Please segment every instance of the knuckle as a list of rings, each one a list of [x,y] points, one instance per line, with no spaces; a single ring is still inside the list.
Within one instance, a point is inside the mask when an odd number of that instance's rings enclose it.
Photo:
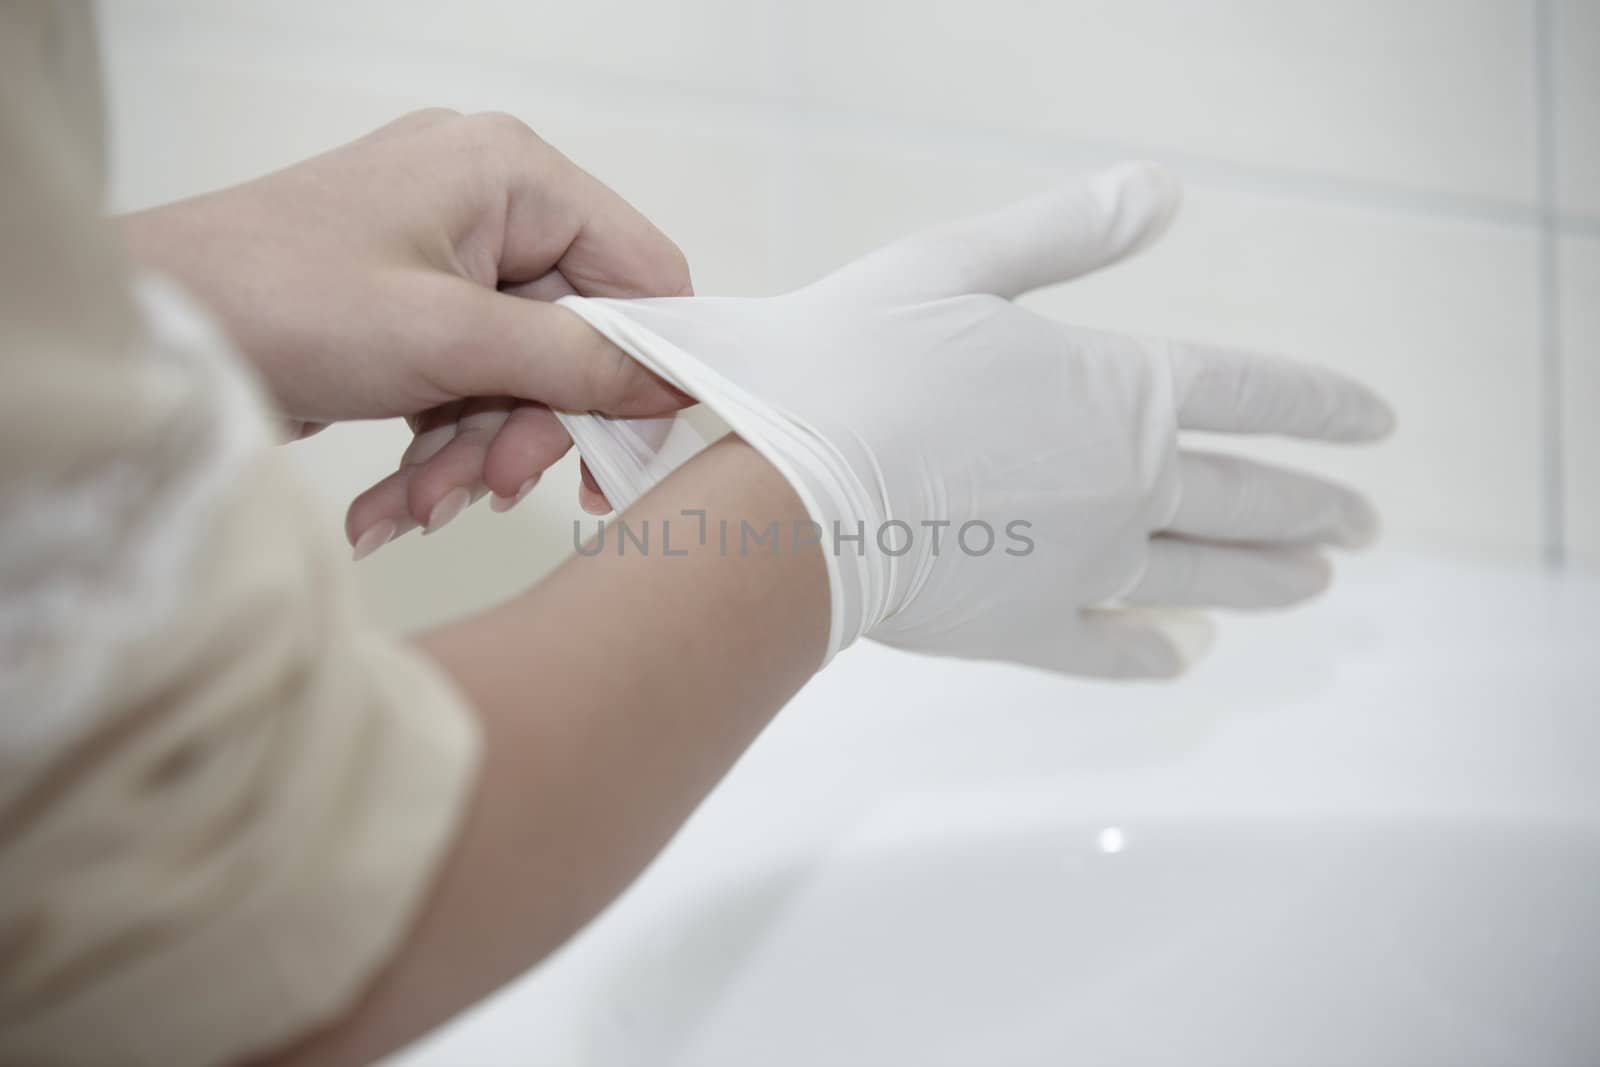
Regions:
[[[542,169],[550,166],[552,156],[559,155],[523,120],[508,112],[490,111],[466,115],[457,124],[465,151],[478,161],[486,175],[497,175],[499,181],[506,181],[508,175],[531,168]]]
[[[446,107],[428,107],[413,111],[404,116],[402,120],[418,128],[425,128],[440,125],[461,118],[461,113],[454,109]]]
[[[434,108],[430,107],[407,112],[377,128],[368,136],[372,138],[381,138],[399,135],[409,135],[428,131],[459,117],[459,113],[447,108]]]
[[[528,124],[514,115],[503,111],[477,112],[464,118],[463,124],[468,127],[478,140],[487,145],[497,147],[522,147],[543,142]]]

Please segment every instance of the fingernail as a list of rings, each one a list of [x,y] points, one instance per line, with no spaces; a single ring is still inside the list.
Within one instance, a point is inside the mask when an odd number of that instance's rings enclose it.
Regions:
[[[496,494],[491,498],[490,509],[498,513],[502,513],[510,510],[523,500],[537,484],[540,477],[536,475],[523,483],[514,497],[506,497]]]
[[[462,487],[452,490],[437,502],[430,512],[424,531],[424,535],[434,533],[458,516],[472,502],[472,495],[469,489]]]
[[[367,528],[357,539],[353,548],[353,560],[358,561],[373,553],[394,538],[397,527],[392,520],[382,520]]]

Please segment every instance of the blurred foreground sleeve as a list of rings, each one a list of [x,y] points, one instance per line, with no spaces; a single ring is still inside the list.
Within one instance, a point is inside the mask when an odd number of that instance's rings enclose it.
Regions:
[[[102,151],[94,49],[85,8],[50,2],[0,5],[0,1064],[221,1064],[270,1050],[336,1018],[352,1005],[405,935],[449,844],[471,786],[479,744],[470,713],[448,681],[417,654],[377,633],[354,607],[342,554],[311,533],[321,520],[298,495],[271,443],[258,389],[226,341],[181,291],[157,279],[130,280],[110,226],[100,218]]]

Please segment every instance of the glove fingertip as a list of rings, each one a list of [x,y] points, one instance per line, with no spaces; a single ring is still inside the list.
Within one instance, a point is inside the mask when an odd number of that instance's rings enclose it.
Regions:
[[[1183,200],[1182,182],[1174,172],[1156,163],[1145,161],[1128,161],[1109,168],[1095,180],[1105,201],[1106,216],[1110,224],[1109,241],[1119,258],[1135,254],[1159,240],[1173,223]]]
[[[1137,658],[1137,673],[1145,677],[1160,679],[1176,678],[1185,672],[1208,653],[1215,640],[1215,625],[1209,617],[1201,612],[1169,609],[1144,609],[1132,613],[1141,623],[1131,630],[1129,646]]]
[[[1356,550],[1368,548],[1378,540],[1382,529],[1382,520],[1375,507],[1364,497],[1352,495],[1344,504],[1338,544],[1343,548]]]

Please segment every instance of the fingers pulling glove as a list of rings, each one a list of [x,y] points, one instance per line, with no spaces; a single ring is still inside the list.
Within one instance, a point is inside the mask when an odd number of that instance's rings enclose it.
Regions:
[[[1375,440],[1393,426],[1389,408],[1366,387],[1326,370],[1259,354],[1081,329],[1030,313],[1011,298],[1107,266],[1149,244],[1168,226],[1181,196],[1175,180],[1156,167],[1127,164],[988,215],[939,227],[890,245],[798,291],[768,299],[562,299],[565,304],[644,365],[706,405],[772,462],[797,491],[813,521],[827,561],[833,606],[828,656],[863,635],[913,651],[1018,662],[1063,673],[1102,676],[1169,676],[1188,656],[1182,628],[1151,607],[1269,607],[1302,599],[1326,582],[1326,567],[1308,545],[1363,543],[1376,528],[1372,511],[1358,495],[1310,476],[1219,454],[1179,450],[1179,430],[1280,434],[1336,442]],[[685,457],[676,444],[683,421],[562,417],[613,504],[622,509]]]

